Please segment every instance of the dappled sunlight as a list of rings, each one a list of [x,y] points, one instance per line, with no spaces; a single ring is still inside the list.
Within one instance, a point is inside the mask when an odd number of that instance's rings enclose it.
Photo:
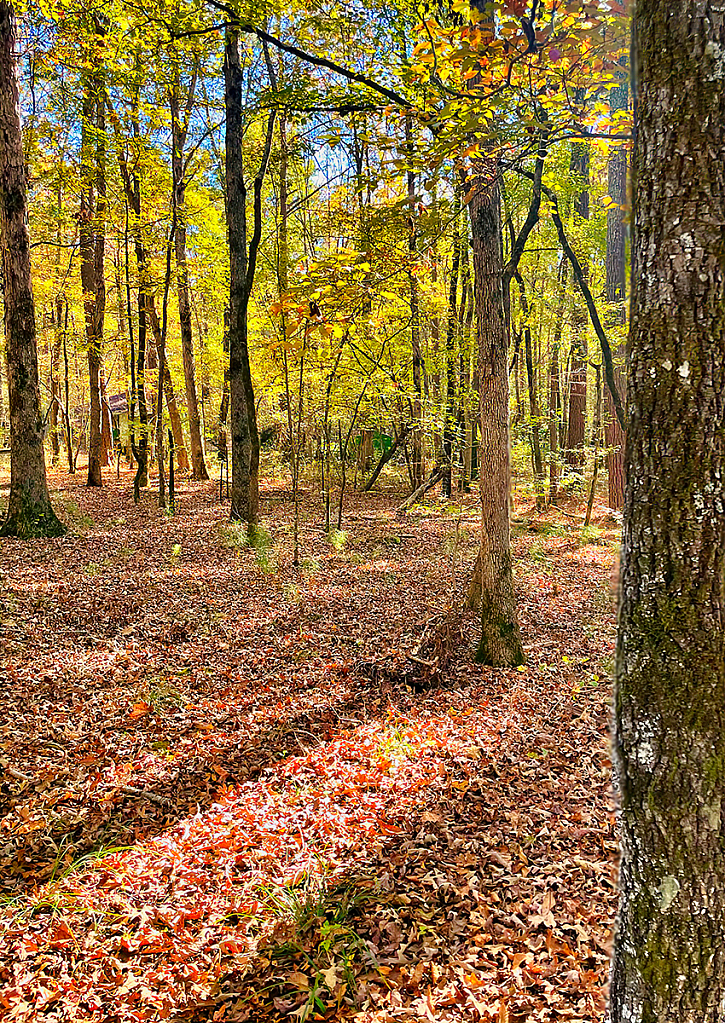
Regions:
[[[614,849],[608,798],[605,662],[611,651],[611,605],[591,603],[591,593],[608,585],[613,548],[558,536],[524,535],[514,543],[529,663],[517,672],[475,667],[465,643],[476,641],[475,615],[463,619],[464,643],[447,662],[444,685],[415,693],[406,682],[415,663],[407,660],[436,602],[444,609],[452,598],[452,556],[470,564],[476,545],[475,517],[469,515],[452,548],[451,517],[432,508],[400,526],[380,499],[365,498],[366,517],[350,526],[342,552],[313,530],[306,534],[307,563],[293,572],[284,537],[289,505],[278,505],[265,566],[247,543],[224,540],[223,510],[204,487],[189,486],[177,519],[165,521],[129,504],[123,481],[100,496],[77,488],[79,513],[93,521],[63,554],[32,575],[5,576],[3,599],[16,607],[1,636],[14,657],[15,695],[7,697],[4,749],[16,767],[2,829],[17,871],[10,875],[3,927],[7,1018],[63,1020],[73,1012],[90,1021],[159,1019],[182,1011],[190,1018],[275,1019],[314,1004],[333,1016],[407,1012],[409,1017],[497,1019],[503,1010],[588,1020],[600,1012],[613,888],[608,866]],[[93,545],[104,547],[109,560],[97,571],[84,571]],[[27,614],[43,601],[35,645],[28,645]]]

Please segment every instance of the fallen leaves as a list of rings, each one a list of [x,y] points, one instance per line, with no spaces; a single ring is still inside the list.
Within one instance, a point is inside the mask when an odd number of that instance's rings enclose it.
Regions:
[[[610,920],[614,901],[606,691],[588,680],[605,676],[612,638],[611,605],[591,598],[607,584],[612,551],[555,535],[517,540],[524,634],[530,639],[529,662],[522,672],[491,672],[472,665],[466,646],[476,638],[473,617],[450,623],[446,519],[432,514],[415,521],[391,551],[384,499],[374,519],[360,523],[342,553],[306,527],[313,570],[296,574],[279,547],[276,575],[261,571],[252,552],[219,547],[216,526],[223,512],[201,487],[182,495],[178,520],[163,520],[110,485],[101,495],[77,491],[98,524],[91,535],[48,544],[31,567],[19,547],[6,545],[0,599],[13,615],[0,623],[8,671],[1,728],[4,812],[0,852],[15,899],[3,910],[0,1007],[8,1020],[115,1020],[126,1023],[170,1018],[244,1020],[354,1018],[361,1020],[601,1020]],[[417,694],[401,682],[412,667],[405,650],[436,666],[435,689]],[[526,551],[543,543],[552,576]],[[290,509],[276,505],[272,517],[279,528]],[[91,552],[102,573],[81,571]]]

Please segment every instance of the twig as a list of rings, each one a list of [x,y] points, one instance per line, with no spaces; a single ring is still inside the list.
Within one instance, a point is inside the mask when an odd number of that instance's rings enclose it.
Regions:
[[[26,774],[23,772],[8,765],[2,769],[11,777],[17,780],[30,784],[37,783],[38,779],[31,775]]]
[[[427,668],[433,668],[437,666],[437,660],[427,660],[415,655],[411,653],[406,654],[407,659],[417,664]]]
[[[146,790],[126,785],[118,786],[118,791],[123,794],[147,799],[163,807],[167,807],[168,800]]]

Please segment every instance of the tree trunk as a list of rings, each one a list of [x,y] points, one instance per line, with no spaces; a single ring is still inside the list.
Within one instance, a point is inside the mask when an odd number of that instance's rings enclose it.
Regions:
[[[189,462],[184,439],[183,430],[170,371],[168,364],[168,360],[164,357],[162,374],[163,380],[163,389],[174,441],[176,463],[180,470],[188,470]],[[162,343],[162,330],[153,295],[147,293],[146,297],[148,318],[153,333],[157,359],[157,365],[161,367],[160,347]]]
[[[205,480],[209,478],[205,462],[197,392],[186,247],[186,230],[185,181],[183,161],[184,151],[193,102],[197,75],[196,67],[188,91],[184,121],[180,119],[178,74],[170,95],[171,114],[173,135],[172,168],[176,210],[175,250],[177,274],[177,292],[188,417],[193,479]]]
[[[619,147],[610,156],[608,168],[608,188],[610,197],[617,205],[607,211],[606,275],[606,299],[610,306],[609,324],[617,328],[626,322],[625,301],[625,253],[626,233],[625,216],[627,165],[627,155],[625,147]],[[616,416],[611,395],[607,390],[607,421],[605,437],[609,483],[609,507],[616,509],[622,508],[624,499],[624,452],[625,434]],[[620,397],[624,400],[626,376],[623,367],[624,356],[623,345],[619,344],[615,348],[614,380]],[[628,87],[625,81],[610,92],[610,108],[612,112],[628,109]]]
[[[79,239],[89,378],[89,422],[87,487],[102,486],[103,442],[103,429],[101,395],[102,353],[106,295],[104,270],[106,197],[105,174],[105,118],[103,93],[96,76],[86,76],[82,115],[81,138],[81,189],[79,227]]]
[[[493,160],[477,159],[473,167],[473,180],[467,183],[471,224],[478,345],[480,432],[479,446],[481,507],[482,512],[480,572],[482,636],[476,656],[477,662],[500,666],[518,665],[524,661],[514,593],[510,539],[510,485],[508,349],[504,318],[502,280],[503,273],[498,170]]]
[[[254,393],[248,347],[248,312],[262,227],[262,187],[268,164],[275,118],[274,108],[269,113],[262,154],[253,186],[253,227],[247,251],[247,193],[243,162],[243,77],[239,55],[239,30],[232,23],[226,29],[224,58],[226,135],[225,161],[227,218],[230,261],[229,377],[231,415],[231,444],[232,478],[230,518],[255,525],[258,515],[259,493],[259,440]],[[265,54],[270,80],[273,74],[266,46]]]
[[[634,197],[628,387],[629,398],[621,598],[616,664],[615,749],[621,805],[620,907],[611,988],[611,1023],[722,1023],[725,1000],[725,656],[725,511],[722,504],[725,463],[725,113],[725,12],[716,6],[688,0],[636,0],[633,46],[637,108],[633,161]]]
[[[7,513],[0,535],[24,538],[62,535],[67,531],[53,511],[47,486],[44,453],[37,356],[35,311],[31,283],[30,246],[27,225],[26,177],[20,121],[17,73],[13,55],[16,49],[16,38],[13,5],[5,0],[0,0],[0,224],[4,285],[4,302],[10,419],[11,481]]]
[[[52,451],[52,464],[57,465],[60,455],[59,419],[61,390],[60,385],[59,370],[62,342],[62,322],[63,300],[59,294],[55,299],[53,312],[54,322],[54,337],[51,355],[51,364],[50,377],[52,401],[50,413],[50,431]]]
[[[420,340],[420,322],[418,284],[413,269],[413,261],[416,257],[417,249],[416,186],[414,169],[409,168],[407,172],[407,189],[409,220],[409,253],[411,264],[409,271],[409,281],[411,320],[411,341],[413,386],[415,394],[412,404],[412,416],[415,425],[412,436],[412,484],[415,491],[423,482],[425,469],[423,447],[422,376],[423,364]],[[412,116],[406,113],[405,122],[406,149],[410,160],[413,152],[412,129]]]
[[[445,469],[442,488],[444,496],[450,498],[452,493],[452,480],[454,449],[454,438],[456,427],[456,384],[457,368],[456,345],[458,330],[458,316],[457,299],[461,249],[460,240],[461,186],[457,184],[454,192],[453,213],[452,263],[449,284],[446,342],[446,399],[443,438],[443,453]]]
[[[565,457],[567,464],[579,474],[583,474],[586,431],[587,392],[587,330],[588,324],[586,312],[579,299],[575,302],[572,318],[573,337],[571,351],[571,359],[568,428]],[[580,177],[582,186],[575,203],[575,213],[580,220],[589,220],[589,150],[586,143],[577,142],[572,147],[570,171]],[[587,262],[580,256],[583,272],[588,275]]]
[[[229,27],[226,33],[225,47],[226,173],[227,213],[230,262],[229,383],[231,419],[231,519],[256,523],[258,511],[258,469],[259,445],[248,349],[248,297],[246,293],[247,247],[246,187],[243,163],[243,114],[242,110],[243,78],[239,57],[239,35],[235,28]]]
[[[563,258],[560,267],[558,301],[555,324],[550,356],[549,381],[549,502],[554,505],[558,498],[558,492],[560,471],[559,452],[559,438],[561,430],[561,412],[562,406],[560,382],[560,356],[563,321],[564,301],[567,273],[567,264]]]

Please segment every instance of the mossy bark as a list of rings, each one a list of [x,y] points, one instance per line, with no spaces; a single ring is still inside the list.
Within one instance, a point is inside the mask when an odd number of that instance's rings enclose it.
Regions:
[[[53,511],[47,487],[38,373],[35,311],[31,283],[29,238],[26,223],[27,208],[25,168],[20,123],[17,77],[13,55],[16,43],[13,7],[11,3],[0,0],[0,227],[4,280],[5,323],[10,417],[11,482],[7,516],[0,530],[0,535],[26,538],[63,535],[66,530]]]
[[[615,944],[610,1013],[612,1023],[722,1023],[725,1004],[725,511],[723,496],[725,453],[725,11],[701,0],[637,0],[634,23],[633,68],[637,100],[634,175],[632,290],[628,385],[629,405],[620,618],[616,666],[616,764],[621,803],[620,911]]]
[[[477,566],[480,578],[481,638],[476,657],[478,662],[498,666],[516,666],[524,662],[513,581],[510,535],[510,500],[511,478],[509,431],[508,341],[504,317],[502,280],[503,276],[498,170],[494,160],[478,159],[468,186],[472,238],[478,354],[480,433],[481,549]]]

